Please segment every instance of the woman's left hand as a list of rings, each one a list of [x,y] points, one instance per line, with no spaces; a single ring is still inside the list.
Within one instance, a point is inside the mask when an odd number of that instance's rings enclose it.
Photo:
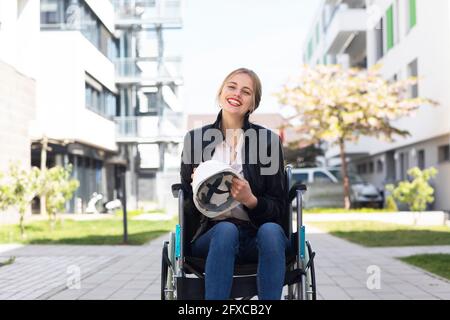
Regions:
[[[250,186],[247,180],[234,177],[232,180],[231,194],[233,198],[247,207],[251,209],[255,208],[257,204],[257,199],[253,194],[251,190]]]

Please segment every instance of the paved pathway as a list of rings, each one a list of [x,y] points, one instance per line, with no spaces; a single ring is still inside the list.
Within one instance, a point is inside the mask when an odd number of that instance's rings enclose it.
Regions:
[[[450,253],[450,246],[403,247],[387,248],[367,248],[313,229],[309,228],[309,238],[317,255],[316,260],[317,268],[316,272],[317,276],[319,298],[324,299],[450,299],[450,282],[444,279],[402,262],[394,257],[425,253]],[[380,273],[380,289],[367,289],[367,280],[373,273],[371,268],[379,268]]]
[[[31,245],[22,247],[12,246],[0,246],[0,262],[11,256],[16,256],[16,261],[11,265],[0,267],[0,299],[147,299],[160,299],[160,285],[159,287],[161,246],[164,238],[159,238],[144,246],[89,246],[55,245]],[[79,274],[82,281],[76,280]]]
[[[168,236],[163,236],[146,245],[137,247],[113,246],[66,246],[40,245],[20,246],[0,245],[0,261],[6,260],[9,256],[15,256],[16,260],[14,264],[0,268],[0,299],[160,299],[160,279],[161,247],[163,240]],[[317,255],[315,260],[319,299],[450,299],[450,282],[397,260],[395,257],[423,253],[439,252],[450,253],[450,246],[421,247],[371,248],[363,247],[308,227],[309,238]],[[367,289],[367,281],[370,275],[367,271],[370,266],[380,271],[380,289]],[[81,277],[80,288],[76,287],[78,273]]]

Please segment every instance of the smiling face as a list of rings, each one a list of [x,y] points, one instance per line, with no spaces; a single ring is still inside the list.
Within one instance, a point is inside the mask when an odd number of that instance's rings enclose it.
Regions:
[[[224,113],[228,113],[234,116],[238,115],[243,117],[246,113],[253,110],[255,103],[254,94],[254,84],[252,78],[248,74],[242,73],[237,73],[232,76],[226,80],[219,96],[219,103],[222,107]]]

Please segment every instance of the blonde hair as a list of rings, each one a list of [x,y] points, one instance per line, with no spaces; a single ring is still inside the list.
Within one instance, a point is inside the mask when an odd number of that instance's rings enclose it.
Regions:
[[[240,73],[246,74],[252,79],[253,85],[253,105],[251,111],[250,109],[250,113],[254,112],[258,107],[259,106],[262,94],[262,87],[261,82],[259,78],[255,72],[249,69],[245,68],[240,68],[233,71],[226,76],[221,85],[218,91],[217,96],[218,101],[225,85],[231,77],[232,77],[237,74],[242,74]]]

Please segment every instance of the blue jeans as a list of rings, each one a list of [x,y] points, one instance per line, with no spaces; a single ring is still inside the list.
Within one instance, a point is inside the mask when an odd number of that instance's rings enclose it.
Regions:
[[[224,300],[230,298],[235,261],[239,263],[247,263],[258,262],[257,277],[258,299],[263,300],[275,300],[281,298],[285,274],[285,267],[286,251],[289,247],[287,238],[281,226],[275,223],[266,223],[260,226],[257,232],[248,225],[238,226],[230,222],[225,221],[217,223],[192,243],[192,256],[206,258],[205,275],[205,300]]]

